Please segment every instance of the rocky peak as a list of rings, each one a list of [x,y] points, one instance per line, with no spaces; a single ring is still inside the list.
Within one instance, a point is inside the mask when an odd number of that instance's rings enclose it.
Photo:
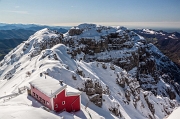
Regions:
[[[173,98],[176,98],[176,96],[171,96],[167,93],[162,94],[163,91],[156,91],[162,89],[158,87],[160,81],[163,74],[167,74],[170,78],[169,80],[176,80],[180,74],[178,67],[164,55],[152,44],[148,44],[145,39],[132,31],[126,28],[122,27],[112,27],[100,26],[93,24],[82,24],[76,27],[72,27],[82,32],[75,36],[65,36],[65,42],[70,48],[69,55],[70,53],[73,59],[82,59],[88,62],[98,61],[101,62],[107,62],[112,63],[128,71],[135,71],[135,75],[133,77],[137,78],[139,82],[141,87],[145,90],[152,91],[156,95],[158,94]],[[152,33],[153,31],[149,29],[144,29],[144,32]],[[179,94],[173,87],[174,95]],[[83,58],[78,56],[83,53]],[[170,82],[165,82],[168,83]]]
[[[54,31],[52,31],[47,28],[43,29],[39,31],[38,31],[27,40],[24,45],[23,49],[24,53],[29,53],[30,51],[30,57],[33,57],[39,54],[40,54],[41,51],[47,49],[51,48],[52,47],[57,44],[61,43],[61,41],[63,37],[63,35]]]

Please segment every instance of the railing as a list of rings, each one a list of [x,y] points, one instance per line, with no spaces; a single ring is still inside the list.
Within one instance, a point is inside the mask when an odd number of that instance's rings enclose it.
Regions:
[[[30,88],[26,86],[23,87],[19,88],[18,89],[18,93],[20,93],[20,94],[25,92],[27,90],[25,89],[30,90]]]
[[[25,89],[30,90],[30,88],[26,86],[23,87],[19,88],[18,89],[18,93],[15,93],[7,95],[0,97],[0,99],[6,98],[10,98],[9,99],[17,96],[25,92],[27,90]]]

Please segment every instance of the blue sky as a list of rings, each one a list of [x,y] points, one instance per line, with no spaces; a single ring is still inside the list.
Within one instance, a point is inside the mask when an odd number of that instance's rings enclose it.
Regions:
[[[7,23],[19,23],[28,24],[32,23],[39,24],[55,25],[68,26],[78,25],[80,23],[95,23],[105,25],[114,25],[135,26],[144,26],[149,27],[147,26],[158,27],[173,27],[180,28],[180,0],[0,0],[0,22]]]

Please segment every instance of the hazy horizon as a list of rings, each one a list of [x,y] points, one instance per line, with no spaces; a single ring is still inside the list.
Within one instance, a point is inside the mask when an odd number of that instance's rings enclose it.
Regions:
[[[55,0],[51,1],[47,0],[39,0],[37,1],[33,0],[29,1],[19,0],[0,0],[0,22],[7,23],[11,23],[34,24],[42,24],[54,26],[75,26],[81,23],[92,23],[109,26],[116,26],[121,25],[119,26],[134,27],[151,27],[174,28],[180,28],[180,17],[179,13],[180,9],[180,0],[153,0],[149,1],[139,0],[114,0],[110,2],[102,0],[95,1],[97,0],[86,1],[80,0],[76,1],[70,0],[63,1]]]
[[[127,24],[128,23],[124,24],[122,23],[118,25],[113,24],[111,25],[112,24],[107,25],[109,24],[105,24],[101,23],[103,24],[97,23],[96,24],[100,25],[109,26],[123,26],[129,29],[149,29],[158,30],[162,30],[170,33],[173,32],[179,32],[180,34],[180,27],[164,27],[166,26],[162,27],[154,26],[155,27],[151,26],[147,26],[139,25],[141,26],[136,25],[135,27],[135,25]],[[64,25],[56,25],[42,24],[35,24],[36,25],[42,25],[49,26],[60,27],[68,29],[74,26],[76,26],[80,24],[83,24],[81,23],[77,24],[79,23],[71,25],[70,24],[66,26]],[[2,24],[17,24],[30,25],[31,23],[23,24],[24,23],[0,23],[0,27],[1,25]],[[95,23],[91,23],[94,24],[95,24]],[[35,23],[33,23],[31,24],[33,24]]]

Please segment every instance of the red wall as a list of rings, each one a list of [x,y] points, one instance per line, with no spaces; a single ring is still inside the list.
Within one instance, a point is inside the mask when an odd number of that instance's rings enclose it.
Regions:
[[[70,112],[74,110],[76,111],[80,110],[80,96],[79,95],[77,96],[73,96],[65,97],[65,90],[64,90],[56,96],[58,97],[56,98],[54,98],[54,110],[58,112],[64,110],[64,109],[68,112]],[[65,101],[65,103],[63,106],[62,102]],[[58,107],[56,108],[55,104],[56,105],[57,103]]]
[[[80,109],[80,95],[76,96],[71,96],[65,97],[65,90],[63,90],[63,91],[59,93],[56,97],[53,97],[54,106],[54,110],[57,112],[63,111],[64,109],[68,112],[75,111],[79,111]],[[40,101],[39,97],[40,97],[46,101],[50,102],[49,103],[49,105],[45,104],[41,101],[41,103],[52,110],[52,105],[49,97],[44,94],[34,87],[34,89],[31,85],[31,95],[39,101]],[[38,99],[37,97],[33,95],[33,92],[38,95]],[[65,101],[65,103],[63,106],[62,102]]]
[[[69,113],[70,112],[74,110],[76,111],[80,110],[80,96],[68,96],[70,97],[66,97],[66,100],[67,104],[72,104],[66,107],[68,108],[66,109]]]
[[[34,89],[31,85],[31,95],[40,102],[44,105],[52,110],[52,105],[49,97],[44,94],[34,87]],[[42,100],[41,102],[40,99],[39,97],[40,97],[45,100],[45,105]],[[38,97],[37,99],[36,95],[34,96],[33,92],[38,95]],[[50,102],[49,103],[49,105],[46,104],[46,101]]]
[[[62,92],[58,94],[56,98],[53,98],[54,106],[54,110],[58,112],[64,110],[62,109],[66,109],[66,106],[65,107],[66,104],[65,102],[65,105],[62,105],[62,101],[65,101],[65,90],[62,91]],[[57,105],[57,106],[56,107],[56,105]]]

